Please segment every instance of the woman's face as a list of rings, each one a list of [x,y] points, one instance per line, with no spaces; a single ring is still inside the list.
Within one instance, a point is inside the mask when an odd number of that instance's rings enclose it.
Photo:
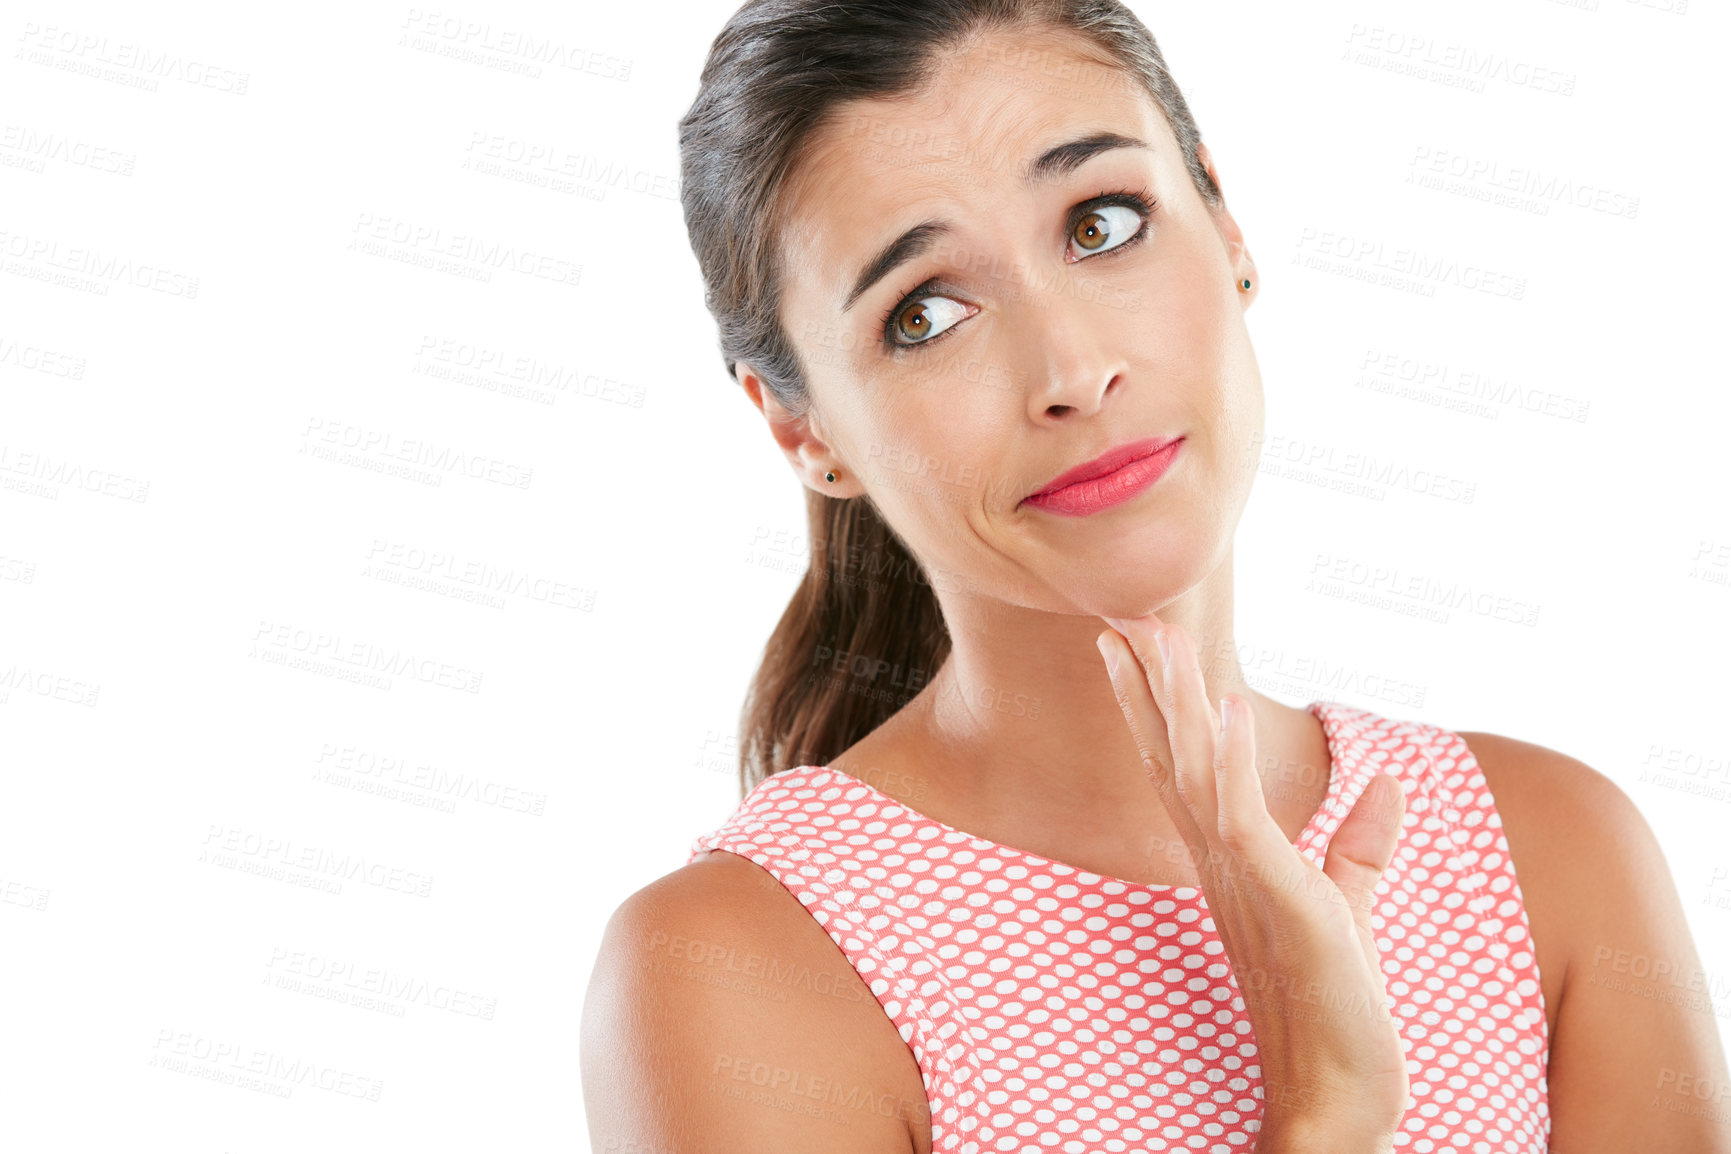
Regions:
[[[1233,218],[1202,200],[1158,105],[1072,32],[1023,30],[991,32],[946,55],[932,85],[911,96],[848,103],[803,152],[785,203],[782,320],[806,370],[814,407],[805,428],[841,467],[836,485],[821,479],[826,466],[808,455],[808,484],[836,496],[867,492],[942,590],[957,587],[1046,611],[1090,615],[1144,613],[1194,586],[1224,559],[1255,473],[1263,414],[1260,379],[1243,318],[1251,293],[1238,291],[1239,278],[1257,279]],[[1085,514],[1059,500],[1028,501],[1061,474],[1129,442],[1183,437],[1162,476],[1132,497]]]

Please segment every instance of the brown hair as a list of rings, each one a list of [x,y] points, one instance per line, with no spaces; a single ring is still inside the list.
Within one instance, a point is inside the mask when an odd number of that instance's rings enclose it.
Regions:
[[[933,76],[944,48],[987,28],[1037,24],[1079,32],[1115,64],[1101,71],[1139,84],[1166,115],[1198,193],[1215,208],[1223,199],[1196,152],[1201,136],[1151,34],[1128,8],[1113,0],[751,0],[731,17],[712,45],[694,103],[679,125],[682,206],[729,374],[744,360],[782,406],[799,416],[811,403],[800,361],[779,316],[780,250],[776,242],[779,201],[804,143],[848,101],[910,92]],[[947,656],[951,642],[928,576],[867,495],[841,500],[806,491],[812,555],[805,577],[769,640],[742,710],[739,771],[742,794],[776,772],[802,764],[824,765],[884,722],[918,692]]]

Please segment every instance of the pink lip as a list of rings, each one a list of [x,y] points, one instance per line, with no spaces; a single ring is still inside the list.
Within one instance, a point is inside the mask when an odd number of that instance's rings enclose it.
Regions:
[[[1094,459],[1061,474],[1035,493],[1024,499],[1024,503],[1058,515],[1085,516],[1130,500],[1151,486],[1166,470],[1175,458],[1183,436],[1171,438],[1148,438],[1121,445]]]

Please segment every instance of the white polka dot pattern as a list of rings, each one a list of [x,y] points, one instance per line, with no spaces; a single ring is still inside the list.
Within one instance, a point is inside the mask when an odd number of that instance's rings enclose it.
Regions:
[[[1199,889],[1141,885],[1103,876],[953,829],[834,769],[804,766],[761,781],[723,826],[693,843],[691,854],[720,848],[750,859],[775,876],[822,925],[878,999],[918,1061],[931,1110],[934,1154],[1185,1151],[1225,1154],[1252,1151],[1262,1112],[1263,1086],[1254,1037],[1234,972]],[[1457,733],[1413,721],[1391,720],[1338,702],[1313,702],[1308,708],[1324,725],[1333,765],[1326,800],[1295,844],[1319,868],[1329,839],[1376,772],[1398,775],[1409,788],[1402,838],[1378,888],[1373,926],[1408,1057],[1410,1098],[1394,1148],[1399,1151],[1543,1154],[1548,1142],[1547,1027],[1529,926],[1497,812],[1476,760]]]

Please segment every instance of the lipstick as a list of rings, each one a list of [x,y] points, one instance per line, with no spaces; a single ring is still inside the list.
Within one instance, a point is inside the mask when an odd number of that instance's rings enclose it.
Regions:
[[[1041,489],[1025,498],[1023,503],[1061,516],[1086,516],[1132,499],[1153,485],[1172,463],[1184,438],[1180,436],[1169,438],[1146,438],[1115,447],[1102,455],[1059,475]]]

